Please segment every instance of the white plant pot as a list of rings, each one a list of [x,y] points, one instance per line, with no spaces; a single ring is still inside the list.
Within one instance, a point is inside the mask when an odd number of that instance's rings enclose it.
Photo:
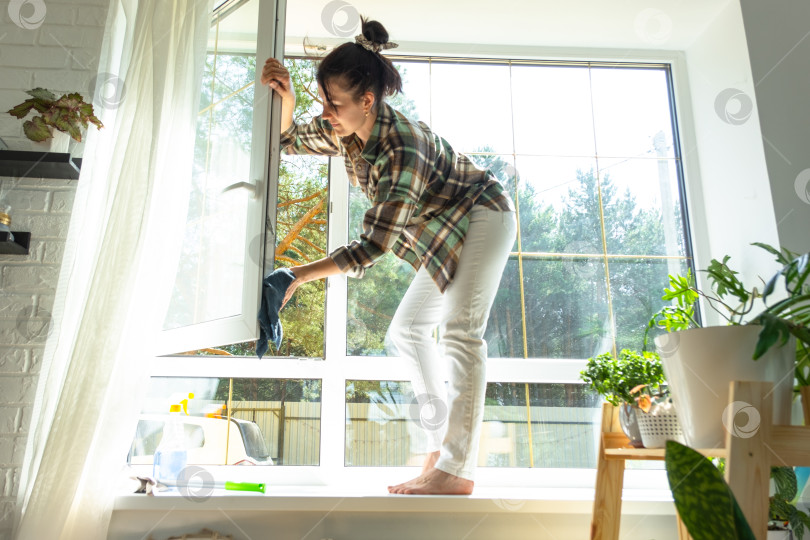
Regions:
[[[50,140],[50,147],[49,151],[53,153],[65,153],[69,152],[70,143],[72,139],[69,135],[60,131],[53,129],[53,136]]]
[[[774,531],[769,530],[767,533],[767,540],[793,540],[794,538],[791,532],[786,530],[772,530]]]
[[[794,376],[795,344],[793,338],[783,347],[774,346],[762,357],[754,362],[752,357],[761,327],[754,325],[690,329],[658,336],[655,341],[687,444],[694,448],[716,448],[725,446],[724,411],[729,404],[729,383],[736,380],[774,383],[772,422],[777,425],[789,425]],[[742,405],[734,410],[737,414],[729,417],[729,428],[744,437],[758,426],[757,411],[746,411]]]

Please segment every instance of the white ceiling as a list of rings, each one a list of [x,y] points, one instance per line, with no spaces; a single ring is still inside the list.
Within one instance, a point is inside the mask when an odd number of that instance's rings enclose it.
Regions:
[[[674,0],[670,1],[614,0],[464,0],[410,0],[406,2],[385,0],[288,0],[286,29],[288,52],[299,52],[304,39],[331,46],[350,39],[359,32],[359,14],[378,20],[388,28],[392,40],[405,45],[401,51],[417,44],[446,43],[458,44],[457,51],[485,46],[613,48],[667,50],[686,50],[711,22],[733,0]],[[229,42],[234,49],[254,50],[259,0],[251,0],[224,20],[220,27],[220,44]]]

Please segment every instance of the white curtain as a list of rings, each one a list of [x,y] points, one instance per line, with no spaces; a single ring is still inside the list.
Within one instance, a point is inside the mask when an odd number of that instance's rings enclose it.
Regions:
[[[111,0],[97,79],[108,82],[106,89],[97,89],[96,104],[105,129],[90,129],[53,310],[52,330],[46,345],[19,490],[16,538],[105,540],[119,478],[131,442],[148,377],[149,347],[162,322],[177,263],[190,181],[199,93],[211,10],[211,0]]]

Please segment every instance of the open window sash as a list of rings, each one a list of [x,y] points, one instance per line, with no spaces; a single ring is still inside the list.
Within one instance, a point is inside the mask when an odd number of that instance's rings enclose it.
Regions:
[[[276,209],[269,201],[276,201],[279,166],[280,101],[272,90],[260,84],[261,70],[266,58],[274,57],[282,61],[284,49],[285,0],[238,0],[224,3],[215,9],[211,27],[195,149],[194,169],[184,243],[170,305],[155,348],[157,354],[173,354],[226,344],[255,340],[259,335],[257,317],[261,297],[263,275],[273,267]]]

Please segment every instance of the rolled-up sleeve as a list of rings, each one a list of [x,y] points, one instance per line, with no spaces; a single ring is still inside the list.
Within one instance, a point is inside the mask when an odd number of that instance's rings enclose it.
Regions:
[[[293,122],[290,127],[281,134],[280,145],[286,154],[296,155],[303,154],[336,156],[341,154],[338,138],[330,124],[319,115],[306,124],[297,124]]]
[[[375,164],[381,172],[373,205],[365,214],[363,222],[363,232],[359,239],[338,248],[329,255],[343,273],[351,277],[363,277],[366,268],[372,267],[380,257],[394,248],[403,231],[417,208],[417,203],[424,188],[428,165],[419,148],[405,147],[390,150]]]

